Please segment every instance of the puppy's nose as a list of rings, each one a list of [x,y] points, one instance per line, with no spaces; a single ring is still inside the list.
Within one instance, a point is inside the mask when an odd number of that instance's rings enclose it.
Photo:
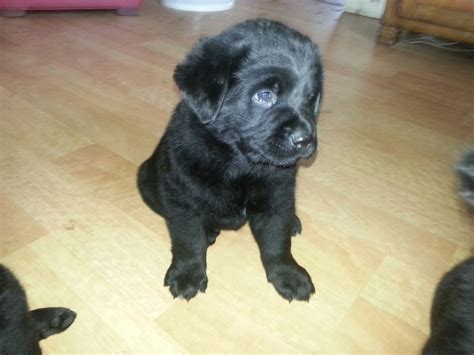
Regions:
[[[296,148],[300,149],[305,148],[311,143],[313,139],[312,135],[302,130],[297,130],[297,131],[293,133],[290,137],[291,142]]]

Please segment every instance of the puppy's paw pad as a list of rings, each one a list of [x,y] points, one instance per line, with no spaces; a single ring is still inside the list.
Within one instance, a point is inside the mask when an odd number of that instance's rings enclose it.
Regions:
[[[295,300],[302,300],[309,301],[311,295],[315,293],[315,288],[309,275],[304,268],[297,265],[280,265],[270,272],[268,279],[273,285],[278,293],[284,298],[290,301]]]
[[[171,266],[165,277],[165,286],[169,286],[169,289],[174,298],[179,297],[186,299],[188,301],[197,295],[198,291],[203,292],[206,290],[208,281],[205,269],[197,268],[191,268],[181,269]]]

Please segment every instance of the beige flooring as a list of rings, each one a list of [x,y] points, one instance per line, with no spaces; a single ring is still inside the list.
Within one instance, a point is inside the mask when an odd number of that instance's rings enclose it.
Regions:
[[[0,161],[1,205],[0,260],[14,271],[26,287],[31,307],[62,305],[76,310],[78,318],[68,331],[42,342],[44,353],[294,353],[418,353],[427,335],[432,292],[441,275],[452,265],[473,252],[473,220],[457,197],[453,166],[465,148],[474,142],[474,65],[467,55],[407,44],[386,47],[374,44],[378,21],[346,14],[337,22],[338,9],[315,1],[239,0],[231,11],[209,14],[184,13],[162,8],[157,1],[145,0],[138,17],[120,17],[109,11],[31,13],[20,19],[0,19]],[[162,279],[171,259],[169,238],[163,220],[153,214],[141,201],[134,184],[137,166],[149,155],[156,144],[179,97],[171,78],[174,66],[200,35],[211,35],[238,21],[259,16],[278,19],[310,35],[322,48],[326,72],[325,99],[319,127],[320,147],[316,162],[300,169],[297,190],[297,210],[303,224],[303,235],[293,240],[293,254],[312,276],[318,292],[309,302],[285,302],[267,282],[248,226],[238,232],[224,232],[208,253],[208,290],[189,302],[173,300]]]

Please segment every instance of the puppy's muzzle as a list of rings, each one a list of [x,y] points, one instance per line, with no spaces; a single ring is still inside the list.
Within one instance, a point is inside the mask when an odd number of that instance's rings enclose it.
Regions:
[[[294,132],[290,137],[290,141],[292,145],[296,148],[300,150],[306,149],[313,141],[314,139],[312,134],[306,130],[302,128],[297,128]]]
[[[310,151],[314,151],[317,146],[316,129],[313,129],[309,123],[300,117],[297,122],[298,122],[293,128],[289,137],[289,143],[295,150],[298,154],[302,156],[306,156]]]

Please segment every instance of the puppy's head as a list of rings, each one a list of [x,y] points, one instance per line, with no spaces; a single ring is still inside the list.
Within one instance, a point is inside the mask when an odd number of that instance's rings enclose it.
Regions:
[[[318,48],[309,38],[277,22],[259,19],[244,22],[229,29],[215,37],[204,39],[195,46],[175,71],[174,78],[182,93],[184,100],[194,112],[199,120],[223,142],[237,146],[253,162],[263,162],[282,166],[293,165],[301,158],[308,158],[315,152],[317,144],[316,125],[322,98],[322,87],[323,77]]]

